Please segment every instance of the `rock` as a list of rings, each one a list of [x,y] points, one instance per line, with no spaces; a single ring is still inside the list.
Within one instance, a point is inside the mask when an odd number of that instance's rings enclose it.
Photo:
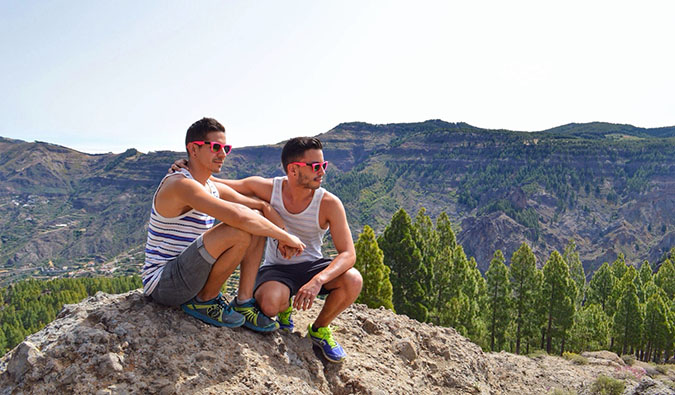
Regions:
[[[593,358],[599,360],[604,360],[612,362],[621,366],[625,366],[625,362],[615,353],[608,351],[604,351],[584,352],[581,355],[584,357],[589,358]]]
[[[99,372],[102,377],[109,374],[112,372],[122,372],[123,370],[122,361],[123,363],[123,357],[121,357],[117,354],[113,353],[108,353],[100,357],[98,368]]]
[[[17,383],[21,381],[25,373],[35,368],[39,360],[43,355],[37,347],[31,341],[24,341],[16,347],[7,365],[7,371],[12,379]]]
[[[395,344],[395,349],[405,361],[410,362],[414,361],[417,357],[417,353],[413,344],[409,339],[405,339]]]
[[[643,369],[647,375],[648,375],[653,378],[654,377],[660,374],[660,372],[652,365],[648,363],[637,360],[633,363],[633,367],[638,367]]]
[[[380,328],[372,319],[368,318],[363,322],[362,326],[365,331],[370,334],[377,334],[381,333],[381,329]]]
[[[632,395],[658,395],[675,394],[675,389],[661,382],[655,380],[649,377],[645,376],[640,381],[633,389],[627,389],[623,394]]]

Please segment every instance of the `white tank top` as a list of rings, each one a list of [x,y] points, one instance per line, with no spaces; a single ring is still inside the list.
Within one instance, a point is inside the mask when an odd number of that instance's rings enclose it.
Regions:
[[[307,246],[301,255],[292,257],[291,259],[285,259],[277,249],[277,241],[272,238],[268,238],[266,247],[265,258],[263,265],[286,264],[293,264],[317,260],[322,258],[321,248],[324,236],[328,229],[322,229],[319,224],[319,210],[321,201],[325,192],[325,188],[318,188],[314,193],[312,200],[305,210],[296,214],[292,214],[287,211],[283,203],[282,192],[282,186],[287,177],[277,177],[273,179],[273,187],[270,204],[279,214],[284,221],[287,232],[298,237]]]

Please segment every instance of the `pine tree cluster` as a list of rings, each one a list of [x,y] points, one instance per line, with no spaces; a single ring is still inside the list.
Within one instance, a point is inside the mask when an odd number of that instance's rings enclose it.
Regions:
[[[453,327],[486,350],[528,353],[538,349],[561,355],[566,351],[577,352],[607,349],[623,354],[634,354],[637,359],[657,362],[669,359],[675,347],[675,247],[655,272],[646,260],[639,269],[627,264],[622,253],[612,264],[604,263],[588,280],[574,242],[570,241],[561,254],[554,250],[540,270],[537,266],[536,256],[525,242],[512,256],[508,265],[501,251],[497,249],[484,276],[479,271],[475,260],[467,257],[457,241],[448,216],[442,212],[434,223],[422,207],[413,220],[402,208],[396,212],[382,234],[376,239],[373,230],[367,225],[357,241],[357,266],[364,278],[364,288],[358,301],[374,308],[383,306],[422,322]]]

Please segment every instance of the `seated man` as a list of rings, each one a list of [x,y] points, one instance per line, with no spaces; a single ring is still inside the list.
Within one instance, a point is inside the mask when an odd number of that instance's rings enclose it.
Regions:
[[[289,140],[282,150],[281,161],[287,176],[270,179],[251,177],[241,180],[214,180],[228,185],[243,195],[254,196],[268,202],[280,215],[288,232],[299,237],[306,246],[301,254],[293,254],[295,245],[278,243],[268,238],[264,262],[256,278],[254,295],[263,313],[269,316],[277,315],[281,328],[293,331],[293,322],[291,316],[292,308],[309,309],[318,294],[328,294],[323,307],[314,323],[308,327],[308,336],[318,346],[329,361],[340,362],[346,357],[344,350],[335,340],[328,325],[344,310],[356,300],[362,287],[362,275],[353,267],[356,257],[353,242],[343,205],[338,198],[321,187],[328,161],[324,161],[321,142],[317,138],[302,137]],[[324,235],[329,230],[338,255],[332,259],[323,258],[321,251]],[[290,298],[294,294],[295,298],[291,307]]]
[[[188,130],[185,141],[189,159],[186,168],[164,177],[153,197],[142,277],[144,293],[158,303],[173,306],[180,305],[185,312],[203,321],[217,326],[236,327],[244,324],[253,329],[261,331],[272,331],[278,328],[278,324],[258,311],[253,302],[253,286],[261,258],[264,238],[276,239],[285,252],[302,253],[305,246],[299,238],[286,232],[277,225],[283,226],[282,220],[267,202],[241,195],[222,183],[213,183],[209,179],[214,172],[219,172],[226,156],[232,147],[226,144],[225,128],[214,119],[204,118],[194,123]],[[240,285],[236,299],[230,306],[220,293],[221,287],[240,263],[241,267]],[[215,218],[222,222],[213,227]],[[261,210],[263,216],[251,209]]]

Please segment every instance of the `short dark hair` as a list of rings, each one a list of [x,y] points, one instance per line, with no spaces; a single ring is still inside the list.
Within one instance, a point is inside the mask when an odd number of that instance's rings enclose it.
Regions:
[[[281,160],[284,172],[287,172],[287,167],[289,163],[299,160],[307,150],[316,149],[320,150],[323,148],[320,140],[315,137],[297,137],[289,140],[283,147],[281,155]]]
[[[212,118],[208,118],[204,117],[191,125],[188,129],[186,134],[185,143],[186,147],[189,142],[196,141],[202,141],[206,139],[206,135],[210,132],[225,132],[225,127],[216,120]]]

